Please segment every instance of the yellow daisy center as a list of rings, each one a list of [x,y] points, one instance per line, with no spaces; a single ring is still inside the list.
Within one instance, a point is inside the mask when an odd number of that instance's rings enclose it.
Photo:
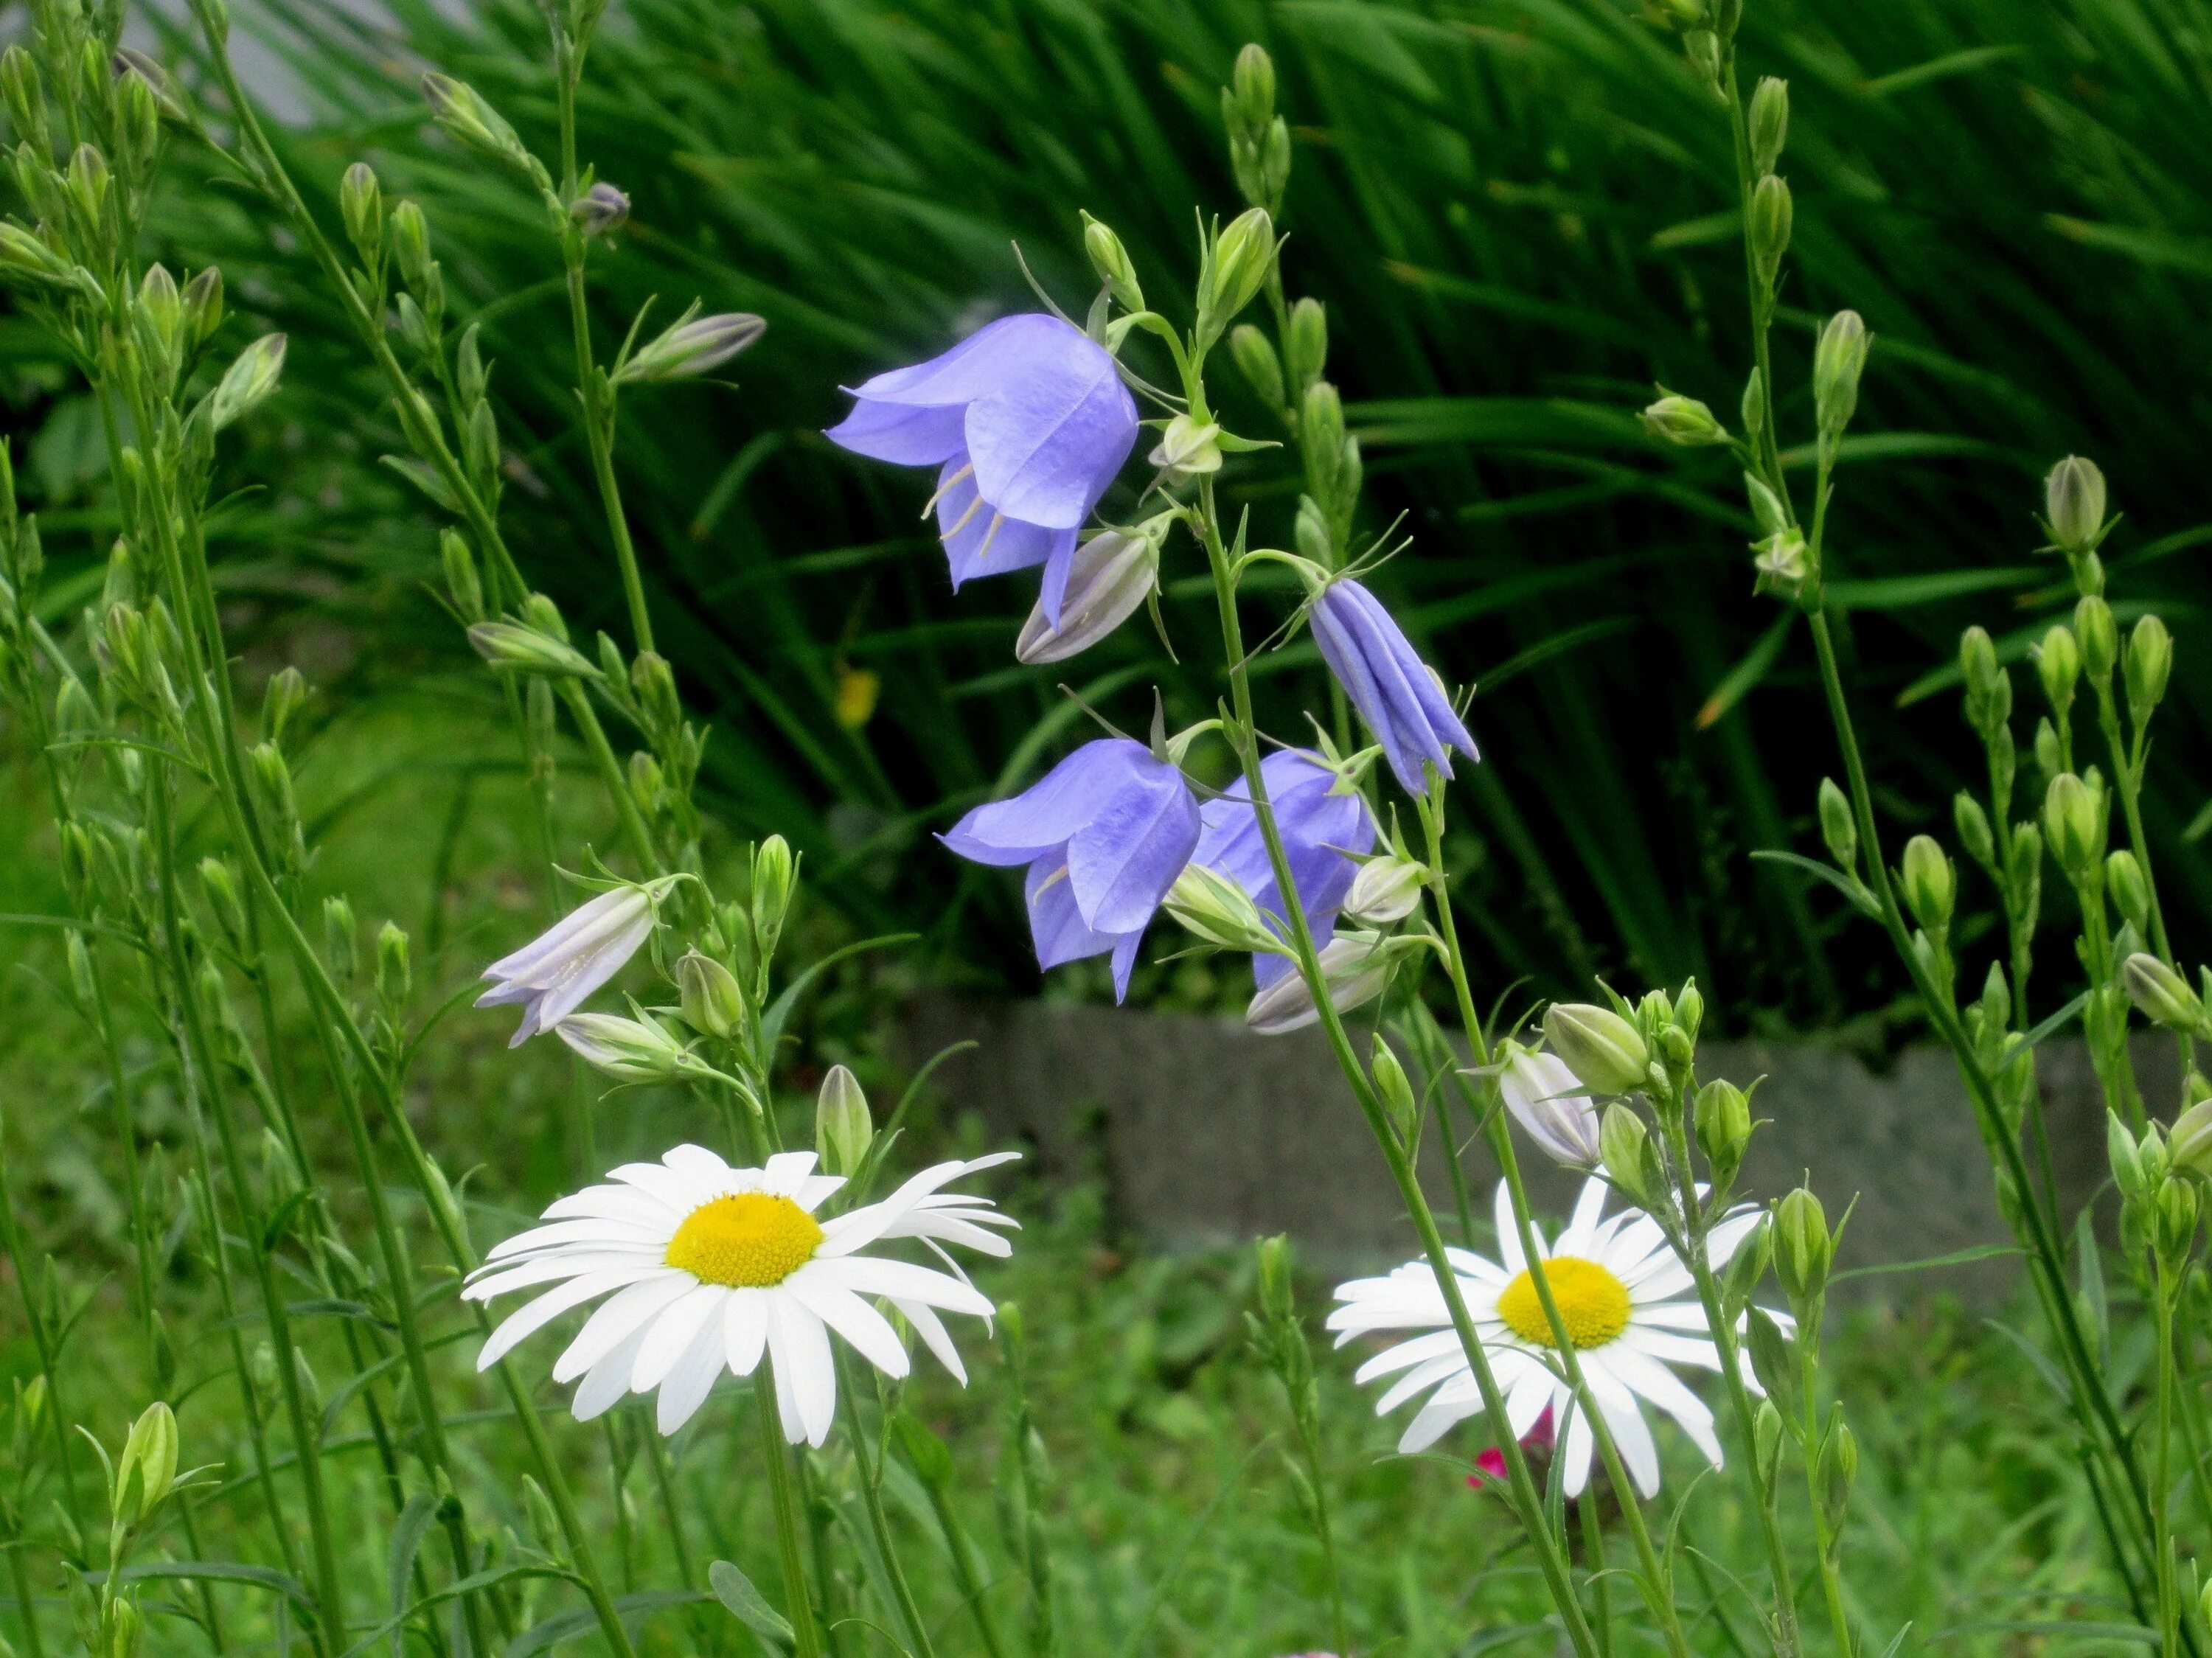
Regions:
[[[1601,1347],[1617,1339],[1628,1325],[1632,1304],[1627,1287],[1606,1266],[1586,1259],[1561,1256],[1544,1261],[1545,1277],[1568,1339],[1577,1350]],[[1500,1295],[1498,1304],[1498,1317],[1518,1336],[1532,1345],[1556,1347],[1553,1332],[1529,1272],[1524,1268]]]
[[[753,1191],[721,1197],[696,1208],[684,1219],[671,1239],[665,1255],[665,1265],[688,1272],[703,1282],[733,1287],[768,1287],[781,1282],[811,1258],[825,1235],[815,1220],[788,1197]]]

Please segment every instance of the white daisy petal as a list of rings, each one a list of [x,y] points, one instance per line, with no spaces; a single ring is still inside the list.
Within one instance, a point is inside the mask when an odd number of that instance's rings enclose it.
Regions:
[[[1558,1453],[1563,1463],[1565,1495],[1571,1500],[1579,1497],[1588,1485],[1595,1452],[1595,1439],[1583,1409],[1571,1399],[1561,1407],[1567,1418],[1566,1430]]]
[[[745,1288],[733,1291],[726,1306],[726,1360],[732,1373],[740,1377],[750,1376],[758,1367],[765,1349],[768,1335],[768,1297],[762,1290]]]
[[[1723,1466],[1723,1453],[1714,1430],[1714,1418],[1711,1411],[1659,1361],[1620,1343],[1607,1351],[1606,1364],[1621,1383],[1670,1416],[1716,1467]]]
[[[583,1275],[537,1298],[504,1320],[487,1340],[477,1358],[478,1372],[487,1371],[518,1344],[561,1315],[594,1298],[633,1283],[636,1275],[627,1270]]]
[[[1526,1269],[1526,1262],[1508,1185],[1501,1181],[1495,1199],[1494,1217],[1501,1260],[1508,1275],[1516,1275]],[[1544,1251],[1541,1237],[1539,1232],[1536,1236],[1539,1251]]]
[[[571,1408],[578,1422],[590,1421],[605,1413],[629,1392],[629,1376],[637,1349],[645,1338],[647,1326],[633,1332],[587,1370],[574,1397]]]
[[[696,1284],[690,1274],[665,1268],[617,1293],[595,1310],[551,1370],[553,1381],[565,1383],[585,1373],[628,1339],[656,1314],[687,1293]]]
[[[726,1366],[726,1343],[719,1303],[663,1380],[656,1405],[656,1424],[663,1436],[673,1435],[687,1423],[704,1402]]]
[[[893,1298],[893,1303],[931,1351],[963,1387],[969,1380],[963,1361],[942,1321],[934,1310],[925,1303]]]
[[[516,1289],[599,1272],[641,1266],[648,1270],[661,1265],[660,1255],[649,1250],[589,1248],[560,1252],[536,1258],[472,1280],[462,1291],[464,1300],[486,1301]]]
[[[1604,1357],[1593,1354],[1583,1365],[1583,1380],[1603,1418],[1609,1435],[1638,1492],[1647,1498],[1656,1494],[1659,1486],[1660,1467],[1656,1446],[1631,1391],[1611,1373]]]
[[[975,1290],[946,1274],[908,1262],[880,1258],[848,1256],[838,1260],[818,1257],[812,1264],[821,1277],[846,1289],[866,1294],[889,1296],[902,1301],[916,1301],[948,1310],[988,1317],[994,1310],[993,1303]]]
[[[647,1392],[660,1385],[730,1292],[725,1285],[702,1284],[655,1315],[635,1363],[630,1383],[634,1391]]]
[[[793,1196],[804,1187],[817,1160],[816,1152],[801,1151],[776,1153],[769,1157],[764,1168],[762,1189],[788,1197]]]
[[[911,1362],[890,1323],[860,1296],[836,1283],[803,1268],[784,1282],[785,1290],[885,1374],[896,1379],[908,1374]]]

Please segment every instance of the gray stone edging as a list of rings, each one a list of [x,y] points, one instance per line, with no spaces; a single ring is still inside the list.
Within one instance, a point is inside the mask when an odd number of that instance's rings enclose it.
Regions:
[[[1034,1002],[982,1005],[926,996],[910,1008],[903,1038],[914,1060],[964,1038],[981,1045],[948,1061],[936,1078],[945,1097],[981,1112],[999,1133],[1030,1139],[1048,1176],[1098,1171],[1116,1218],[1136,1232],[1170,1246],[1240,1244],[1265,1233],[1290,1232],[1319,1262],[1350,1266],[1413,1253],[1413,1241],[1395,1190],[1317,1030],[1260,1038],[1232,1019]],[[1946,1052],[1915,1044],[1880,1072],[1850,1054],[1813,1045],[1748,1040],[1701,1043],[1700,1073],[1747,1083],[1761,1075],[1754,1114],[1769,1121],[1754,1139],[1741,1191],[1763,1199],[1780,1194],[1807,1169],[1832,1219],[1857,1195],[1839,1267],[1925,1260],[2007,1240],[1965,1088]],[[2046,1042],[2037,1056],[2060,1201],[2070,1217],[2106,1180],[2101,1106],[2084,1048],[2074,1040]],[[1940,1288],[1984,1305],[2002,1297],[2016,1277],[2016,1262],[2002,1258],[1862,1281],[1861,1289],[1905,1297]],[[2143,1038],[2136,1057],[2152,1098],[2171,1091],[2176,1060],[2170,1043]],[[1528,1163],[1539,1206],[1556,1212],[1571,1200],[1577,1180],[1530,1154]],[[1496,1174],[1480,1147],[1467,1160],[1479,1214],[1486,1218]],[[1441,1156],[1424,1147],[1424,1183],[1442,1211],[1452,1201]]]

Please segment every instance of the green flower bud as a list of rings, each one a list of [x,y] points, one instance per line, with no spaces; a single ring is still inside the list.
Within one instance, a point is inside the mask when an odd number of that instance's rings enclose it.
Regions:
[[[343,896],[335,895],[325,899],[324,906],[325,957],[332,975],[342,986],[349,986],[356,976],[358,926],[354,910]],[[255,750],[257,758],[266,749]]]
[[[1155,449],[1148,456],[1149,463],[1162,471],[1170,483],[1217,473],[1223,461],[1219,446],[1220,428],[1218,422],[1196,421],[1189,413],[1179,413],[1170,420]]]
[[[2142,1195],[2148,1187],[2149,1181],[2136,1140],[2116,1113],[2107,1110],[2107,1153],[2115,1181],[2124,1197],[2132,1199]]]
[[[2172,668],[2173,647],[2170,632],[2157,614],[2147,614],[2138,620],[2130,633],[2124,666],[2124,681],[2131,719],[2139,726],[2145,722],[2163,698]]]
[[[1806,1306],[1824,1294],[1832,1264],[1834,1244],[1820,1199],[1808,1187],[1801,1186],[1786,1195],[1778,1206],[1774,1229],[1774,1263],[1777,1277],[1794,1306]]]
[[[850,1069],[837,1064],[826,1074],[818,1092],[816,1131],[817,1151],[825,1169],[831,1174],[850,1176],[860,1168],[874,1136],[874,1127],[865,1093]]]
[[[1387,855],[1369,859],[1360,866],[1347,895],[1344,912],[1347,917],[1365,926],[1382,926],[1402,920],[1418,908],[1431,876],[1426,865],[1413,859]]]
[[[1129,313],[1143,312],[1146,307],[1141,288],[1125,246],[1111,227],[1084,212],[1084,246],[1095,271],[1115,301]]]
[[[2102,536],[2107,502],[2107,487],[2103,473],[2092,460],[2069,455],[2056,465],[2045,480],[2045,522],[2058,549],[2077,556],[2093,551]]]
[[[2105,835],[2104,813],[2099,798],[2078,774],[2064,771],[2053,777],[2045,795],[2043,828],[2053,856],[2070,878],[2079,883],[2102,861]]]
[[[181,340],[184,319],[182,297],[173,276],[158,262],[148,269],[140,284],[136,309],[145,331],[160,348],[165,358],[174,354]]]
[[[1793,202],[1790,187],[1781,176],[1771,173],[1760,179],[1753,191],[1748,215],[1750,247],[1763,288],[1771,290],[1790,240],[1793,217]]]
[[[1965,685],[1965,708],[1969,725],[1987,739],[2006,723],[2011,710],[2011,685],[2008,675],[1997,660],[1993,643],[1985,630],[1977,625],[1966,630],[1960,640],[1960,665]]]
[[[2063,768],[2063,745],[2049,718],[2039,721],[2034,740],[2034,751],[2039,767],[2047,777],[2055,777]]]
[[[1715,1079],[1705,1084],[1696,1095],[1694,1121],[1699,1145],[1710,1164],[1715,1186],[1725,1188],[1739,1169],[1753,1132],[1749,1098],[1742,1090],[1723,1079]]]
[[[1267,125],[1273,117],[1276,93],[1276,74],[1269,54],[1255,41],[1243,46],[1233,67],[1230,92],[1237,118],[1248,131],[1256,131]]]
[[[1546,1010],[1543,1023],[1548,1046],[1583,1084],[1601,1094],[1626,1095],[1644,1089],[1651,1057],[1636,1027],[1609,1009],[1593,1005],[1554,1003]]]
[[[1274,347],[1260,328],[1245,323],[1231,331],[1229,343],[1231,358],[1264,404],[1272,410],[1285,410],[1287,406],[1287,390],[1280,361]]]
[[[1832,1533],[1843,1524],[1857,1469],[1858,1455],[1854,1436],[1842,1418],[1839,1404],[1832,1410],[1815,1458],[1815,1479],[1824,1515]]]
[[[2140,1012],[2157,1024],[2179,1031],[2205,1035],[2204,1006],[2186,981],[2167,963],[2147,952],[2138,951],[2130,956],[2123,964],[2121,976],[2124,986]]]
[[[1822,433],[1832,438],[1843,432],[1855,412],[1859,385],[1871,340],[1858,313],[1846,309],[1832,317],[1821,333],[1814,354],[1814,379],[1817,422]]]
[[[796,876],[796,861],[787,843],[781,835],[771,835],[757,846],[752,857],[750,886],[750,920],[756,940],[763,959],[772,955],[789,907]]]
[[[2170,1266],[2185,1259],[2194,1238],[2199,1215],[2199,1199],[2195,1186],[2181,1180],[2166,1180],[2157,1190],[2155,1245],[2159,1254]]]
[[[678,959],[673,969],[684,1021],[702,1034],[726,1040],[743,1026],[746,1000],[738,980],[722,963],[693,950]]]
[[[1656,438],[1684,447],[1726,444],[1729,436],[1705,403],[1660,388],[1662,396],[1642,411],[1639,419],[1646,432]]]
[[[1198,287],[1199,331],[1202,338],[1218,338],[1221,331],[1259,292],[1275,259],[1275,238],[1271,218],[1263,209],[1253,207],[1218,233],[1203,263]]]
[[[1280,940],[1270,929],[1255,903],[1237,881],[1214,868],[1193,862],[1177,878],[1162,903],[1170,918],[1205,943],[1226,950],[1264,954],[1283,954]]]
[[[2203,1178],[2212,1178],[2212,1097],[2203,1097],[2187,1107],[2174,1121],[2168,1139],[2168,1153],[2172,1167]]]
[[[1693,979],[1686,982],[1682,990],[1675,999],[1672,1016],[1674,1023],[1693,1042],[1701,1026],[1705,1005],[1702,994]]]
[[[2077,602],[2073,629],[2080,647],[2083,671],[2094,681],[2103,681],[2111,675],[2118,661],[2119,647],[2116,623],[2108,603],[2094,594],[2084,596]]]
[[[433,72],[423,76],[420,86],[437,122],[456,138],[492,157],[533,175],[543,173],[511,125],[469,85]]]
[[[1272,1322],[1281,1323],[1295,1319],[1296,1312],[1289,1239],[1283,1235],[1261,1238],[1255,1248],[1259,1298],[1263,1315]]]
[[[392,209],[388,221],[393,254],[404,282],[419,296],[438,288],[435,261],[431,258],[427,221],[419,205],[411,200],[403,200]]]
[[[40,282],[62,285],[73,284],[76,276],[76,267],[39,236],[11,222],[0,222],[0,271]]]
[[[132,1425],[115,1468],[115,1517],[128,1523],[143,1524],[168,1495],[173,1485],[179,1455],[178,1428],[168,1404],[158,1400],[147,1407]]]
[[[1748,376],[1740,400],[1740,415],[1747,441],[1755,445],[1766,425],[1768,411],[1765,375],[1755,367]],[[1747,474],[1746,483],[1753,488],[1755,512],[1758,507],[1758,496],[1763,494],[1771,501],[1773,497],[1765,484]],[[1759,515],[1762,527],[1770,531],[1780,527],[1780,513],[1777,512],[1775,523],[1768,524],[1763,513]]]
[[[611,379],[617,385],[670,380],[700,376],[749,348],[760,338],[767,325],[758,315],[738,313],[697,316],[696,306],[680,319],[617,367]]]
[[[349,237],[363,264],[374,266],[384,246],[385,214],[380,181],[374,169],[366,162],[356,161],[346,170],[341,183],[339,196],[342,219]]]
[[[264,402],[276,388],[286,354],[287,336],[275,332],[256,340],[236,359],[206,401],[212,429],[219,432]]]
[[[635,1019],[601,1013],[571,1013],[553,1027],[563,1043],[592,1066],[616,1080],[629,1083],[676,1082],[696,1078],[706,1069],[665,1026],[649,1016]]]
[[[532,628],[503,621],[487,621],[472,624],[467,630],[471,645],[495,670],[552,677],[598,677],[598,667],[567,644]]]
[[[186,350],[197,350],[211,337],[224,318],[224,284],[219,267],[210,266],[198,272],[184,286],[183,301]]]
[[[1754,1448],[1762,1483],[1769,1490],[1773,1488],[1779,1473],[1781,1451],[1785,1427],[1783,1418],[1772,1399],[1769,1397],[1760,1400],[1754,1417]]]
[[[1994,872],[1996,865],[1996,847],[1991,827],[1984,810],[1972,794],[1962,790],[1954,797],[1954,828],[1963,847],[1978,864]]]
[[[2081,654],[2074,634],[2063,624],[2054,624],[2034,649],[2035,660],[2046,701],[2055,714],[2063,717],[2070,708],[2081,667]]]
[[[1654,1161],[1647,1127],[1635,1112],[1616,1101],[1606,1108],[1600,1124],[1600,1163],[1609,1182],[1639,1207],[1650,1206],[1646,1182],[1647,1166]]]
[[[1405,1072],[1391,1048],[1378,1035],[1374,1041],[1370,1069],[1385,1114],[1402,1146],[1413,1145],[1420,1126],[1420,1109]]]
[[[1767,536],[1753,544],[1756,589],[1790,600],[1797,599],[1814,572],[1808,543],[1801,528],[1788,526]]]
[[[2148,935],[2150,900],[2148,881],[2138,861],[2132,852],[2124,848],[2112,851],[2106,859],[2106,890],[2118,913],[2141,935]]]
[[[1285,366],[1292,395],[1302,399],[1307,388],[1317,381],[1324,372],[1328,353],[1328,327],[1323,303],[1310,297],[1298,300],[1291,307],[1284,340]]]
[[[473,624],[484,619],[484,598],[474,557],[465,537],[457,531],[448,526],[441,532],[441,552],[447,593],[454,609],[465,623]]]
[[[1832,778],[1824,778],[1818,792],[1818,811],[1824,842],[1838,867],[1850,875],[1856,872],[1857,832],[1855,817],[1849,799]]]
[[[1789,117],[1788,82],[1774,76],[1762,76],[1752,97],[1747,120],[1754,173],[1761,177],[1772,173],[1785,144]]]
[[[1934,935],[1948,926],[1955,901],[1955,872],[1950,861],[1934,838],[1923,835],[1912,837],[1905,848],[1902,870],[1902,884],[1909,908],[1921,926]]]

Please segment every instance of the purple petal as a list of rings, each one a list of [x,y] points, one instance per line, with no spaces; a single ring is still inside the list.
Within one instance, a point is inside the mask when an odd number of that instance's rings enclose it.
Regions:
[[[969,406],[964,428],[983,498],[1009,517],[1056,528],[1075,529],[1085,522],[1134,446],[1138,428],[1136,408],[1107,352],[1074,329],[1061,323],[1055,336],[1041,337],[994,390]]]
[[[856,398],[918,407],[963,406],[990,392],[1011,373],[1018,373],[1038,355],[1041,343],[1052,339],[1058,331],[1078,331],[1047,313],[1023,313],[994,320],[940,355],[924,362],[878,374],[852,391]]]
[[[1189,859],[1198,840],[1201,823],[1197,805],[1179,772],[1146,753],[1141,773],[1067,843],[1068,862],[1077,903],[1089,925],[1100,931],[1118,933],[1143,928]]]
[[[957,476],[968,464],[963,452],[945,460],[940,472],[936,513],[956,590],[969,579],[1009,572],[1044,563],[1063,547],[1071,555],[1077,541],[1076,530],[1054,530],[1002,515],[981,500],[972,470],[964,477]]]
[[[1282,750],[1262,762],[1262,773],[1301,902],[1316,932],[1326,933],[1328,920],[1340,907],[1358,872],[1352,856],[1370,850],[1376,835],[1371,815],[1359,795],[1332,793],[1335,774],[1301,750]],[[1205,826],[1194,859],[1237,880],[1261,909],[1279,920],[1285,919],[1279,891],[1245,784],[1241,780],[1201,810]]]
[[[1425,792],[1424,763],[1434,763],[1447,778],[1451,774],[1449,750],[1455,747],[1479,758],[1473,739],[1451,708],[1449,701],[1394,620],[1375,598],[1355,580],[1340,580],[1331,585],[1312,605],[1310,616],[1317,647],[1390,761],[1394,774],[1410,794]]]
[[[1060,848],[1106,811],[1124,789],[1143,787],[1151,770],[1162,768],[1142,745],[1126,738],[1097,739],[1074,750],[1028,790],[1012,799],[976,807],[940,838],[957,854],[979,863],[1002,865],[1031,862]]]
[[[824,435],[847,450],[874,459],[899,465],[933,465],[960,459],[963,444],[964,406],[918,407],[863,398],[844,421],[825,431]]]
[[[1035,949],[1041,970],[1116,950],[1123,941],[1110,934],[1096,932],[1086,925],[1078,909],[1066,866],[1048,858],[1032,864],[1025,878],[1024,891]]]

